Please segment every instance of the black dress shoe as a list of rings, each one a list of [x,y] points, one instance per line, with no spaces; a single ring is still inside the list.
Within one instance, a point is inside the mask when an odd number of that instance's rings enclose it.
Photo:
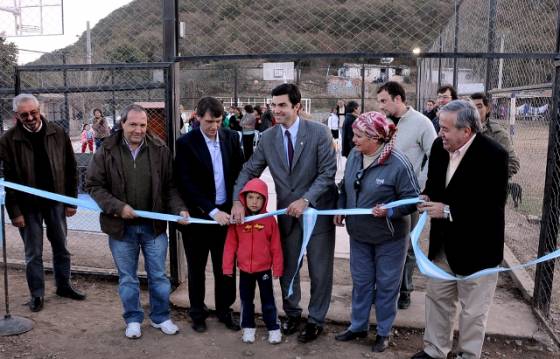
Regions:
[[[56,294],[61,297],[69,298],[75,300],[82,300],[86,299],[86,295],[73,288],[74,287],[67,285],[69,286],[58,287],[56,291]]]
[[[299,331],[300,321],[301,323],[301,317],[289,316],[287,316],[287,318],[283,320],[282,319],[281,328],[282,334],[287,335],[291,335]]]
[[[372,351],[375,352],[382,352],[386,350],[389,344],[389,337],[387,336],[383,336],[377,335],[374,343],[372,347]]]
[[[44,301],[43,297],[32,297],[28,304],[31,311],[34,312],[38,312],[42,310],[43,308]]]
[[[398,300],[398,309],[402,310],[407,309],[410,307],[411,301],[410,294],[408,293],[401,293]]]
[[[241,330],[241,328],[239,324],[239,321],[235,318],[234,318],[232,313],[227,313],[226,315],[222,316],[219,317],[219,321],[225,324],[226,328],[227,328],[233,331],[237,331]]]
[[[435,359],[423,351],[420,351],[412,356],[411,359]]]
[[[198,320],[193,320],[192,325],[192,329],[197,332],[200,333],[206,332],[207,328],[207,327],[206,323],[204,319],[200,319]]]
[[[322,333],[323,329],[322,327],[317,325],[313,323],[308,322],[298,336],[298,341],[301,343],[307,343],[312,341],[318,338],[318,336]]]
[[[353,340],[357,338],[366,338],[369,332],[365,331],[354,332],[349,329],[346,330],[340,333],[335,336],[335,340],[340,341],[348,341]]]

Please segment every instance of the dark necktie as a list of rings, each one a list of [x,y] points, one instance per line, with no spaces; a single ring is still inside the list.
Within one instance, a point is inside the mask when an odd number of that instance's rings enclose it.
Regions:
[[[287,130],[286,129],[285,134],[287,138],[287,151],[289,163],[288,162],[289,166],[290,172],[291,170],[294,152],[293,143],[292,145],[291,135],[289,131]]]

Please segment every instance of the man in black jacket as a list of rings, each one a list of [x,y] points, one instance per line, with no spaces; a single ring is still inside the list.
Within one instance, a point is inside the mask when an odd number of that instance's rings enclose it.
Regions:
[[[426,187],[423,195],[426,202],[418,206],[420,211],[428,213],[431,219],[429,257],[435,264],[452,275],[467,276],[483,269],[495,267],[502,263],[504,242],[504,219],[508,174],[508,155],[501,145],[481,134],[481,122],[476,108],[467,101],[455,100],[442,107],[439,112],[440,138],[435,140],[431,150]],[[499,276],[495,273],[474,279],[455,281],[429,279],[426,293],[426,327],[424,337],[424,350],[414,355],[413,359],[446,358],[452,347],[455,312],[459,301],[461,305],[459,324],[458,358],[480,358],[488,313]]]
[[[205,97],[198,102],[196,115],[201,127],[188,132],[177,140],[175,164],[178,178],[178,187],[191,215],[196,218],[214,219],[221,225],[192,224],[182,229],[183,240],[188,266],[188,286],[190,305],[189,313],[193,322],[193,329],[198,332],[206,331],[205,319],[208,315],[208,309],[204,303],[205,293],[205,270],[209,253],[211,253],[215,286],[215,302],[218,319],[225,324],[228,329],[240,330],[238,321],[232,317],[231,306],[236,299],[235,274],[232,278],[222,275],[222,259],[227,229],[230,219],[229,213],[232,206],[233,186],[244,161],[240,145],[239,136],[236,132],[220,127],[224,110],[220,101],[212,97]]]
[[[20,94],[13,99],[13,109],[17,120],[16,125],[6,132],[0,140],[0,155],[2,160],[5,180],[72,197],[77,197],[77,170],[75,157],[69,137],[62,127],[48,121],[41,115],[39,101],[31,94]],[[67,229],[66,217],[72,216],[77,212],[75,207],[33,196],[6,188],[6,208],[13,225],[18,228],[24,243],[27,281],[31,296],[29,304],[31,311],[38,312],[43,308],[45,290],[42,254],[43,250],[43,225],[47,227],[47,236],[51,244],[53,255],[53,266],[57,295],[77,300],[85,300],[85,295],[74,289],[70,283],[71,261],[69,252],[66,245]]]

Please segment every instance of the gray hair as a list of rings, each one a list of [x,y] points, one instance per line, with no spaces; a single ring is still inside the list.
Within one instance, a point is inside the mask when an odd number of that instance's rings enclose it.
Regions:
[[[459,129],[464,128],[470,128],[473,133],[479,133],[482,131],[482,127],[480,117],[478,112],[476,108],[470,101],[462,100],[453,100],[441,108],[439,112],[449,112],[456,113],[457,117],[455,127]]]
[[[40,105],[38,100],[34,95],[30,94],[22,93],[13,98],[13,112],[17,112],[18,108],[22,103],[32,101],[39,107],[39,105]]]

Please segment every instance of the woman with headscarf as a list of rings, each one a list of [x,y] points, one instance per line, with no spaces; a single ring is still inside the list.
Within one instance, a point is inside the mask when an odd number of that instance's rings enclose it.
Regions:
[[[352,125],[354,147],[349,155],[341,185],[341,190],[338,208],[372,208],[372,215],[334,216],[335,224],[341,226],[345,218],[350,240],[350,266],[353,284],[351,324],[348,329],[335,336],[336,340],[343,341],[367,337],[371,304],[375,304],[377,323],[377,336],[372,348],[373,352],[382,352],[387,348],[392,327],[397,311],[397,301],[403,269],[409,241],[409,214],[416,209],[415,205],[404,206],[392,209],[384,209],[382,205],[396,200],[417,197],[419,193],[419,187],[412,166],[405,155],[394,148],[397,127],[382,114],[377,112],[369,112],[360,115]]]

